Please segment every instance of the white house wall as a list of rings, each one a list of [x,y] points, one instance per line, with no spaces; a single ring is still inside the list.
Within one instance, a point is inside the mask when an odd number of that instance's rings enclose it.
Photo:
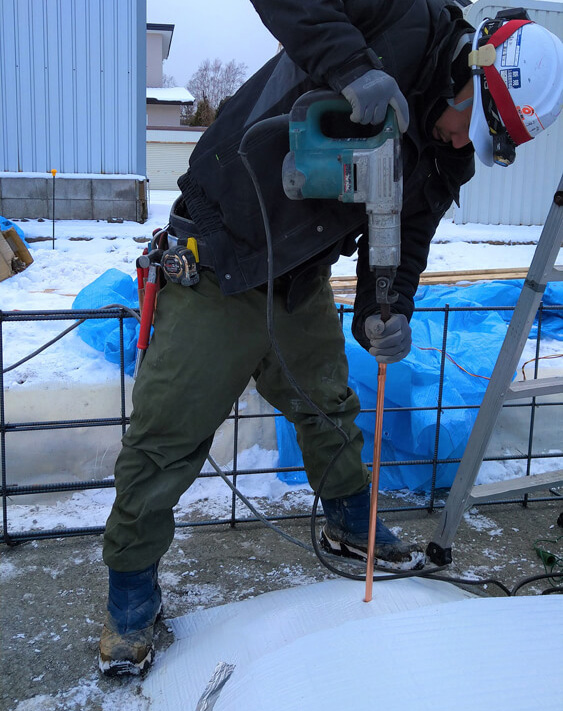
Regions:
[[[0,171],[44,173],[54,168],[60,173],[145,174],[145,86],[146,8],[143,0],[0,0]]]
[[[156,126],[175,127],[180,126],[181,110],[180,105],[148,104],[147,107],[147,128]]]
[[[163,42],[161,34],[154,32],[147,32],[146,40],[147,44],[146,71],[146,84],[150,87],[161,87],[163,76],[162,66],[163,60],[163,53],[162,46]]]
[[[563,117],[559,117],[558,121],[532,141],[517,148],[517,158],[512,166],[505,168],[498,166],[484,167],[476,157],[476,176],[461,190],[460,207],[454,210],[454,219],[456,223],[506,224],[523,225],[540,225],[544,223],[563,170]],[[563,39],[563,6],[561,2],[541,1],[498,2],[489,0],[480,0],[467,10],[467,18],[475,27],[486,17],[494,17],[498,11],[508,6],[526,6],[531,19],[544,26]]]

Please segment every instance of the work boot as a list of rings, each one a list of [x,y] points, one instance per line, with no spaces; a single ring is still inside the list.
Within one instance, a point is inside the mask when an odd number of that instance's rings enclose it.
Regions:
[[[137,675],[146,673],[154,658],[153,635],[154,624],[161,612],[161,591],[157,581],[157,562],[144,570],[132,572],[119,572],[109,569],[109,590],[106,619],[102,631],[99,648],[99,668],[104,675],[111,676],[127,674]]]
[[[321,532],[321,544],[326,551],[334,555],[343,556],[367,561],[370,502],[370,489],[368,485],[360,492],[355,495],[328,500],[321,498],[326,519],[326,523]],[[398,570],[415,570],[423,568],[426,561],[425,553],[418,545],[401,542],[377,517],[374,566]]]

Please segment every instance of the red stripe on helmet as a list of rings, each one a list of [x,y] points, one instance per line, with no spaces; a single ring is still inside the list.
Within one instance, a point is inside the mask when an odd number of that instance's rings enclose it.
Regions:
[[[508,132],[515,144],[519,145],[528,141],[532,138],[521,120],[507,87],[496,67],[492,65],[483,68],[489,89]],[[503,43],[522,26],[531,22],[530,20],[510,20],[503,25],[492,35],[486,44],[491,44],[496,48]]]

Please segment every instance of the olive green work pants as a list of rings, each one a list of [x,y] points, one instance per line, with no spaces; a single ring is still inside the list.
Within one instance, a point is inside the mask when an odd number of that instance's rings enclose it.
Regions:
[[[133,413],[115,469],[116,499],[107,522],[104,541],[104,562],[112,569],[123,572],[141,570],[151,565],[169,549],[174,533],[173,507],[199,474],[210,449],[214,435],[253,376],[259,393],[295,425],[310,486],[316,490],[328,464],[343,444],[343,437],[302,399],[289,384],[269,341],[266,316],[267,298],[264,290],[256,289],[233,296],[223,296],[213,272],[203,271],[199,285],[190,288],[168,283],[159,294],[154,333],[133,389]],[[324,499],[355,494],[369,482],[369,472],[361,462],[362,436],[354,421],[359,411],[359,399],[347,385],[348,366],[344,350],[344,339],[327,275],[315,277],[313,293],[291,314],[287,312],[282,294],[274,295],[274,330],[282,355],[295,379],[315,403],[348,434],[349,442],[330,470],[322,490]]]

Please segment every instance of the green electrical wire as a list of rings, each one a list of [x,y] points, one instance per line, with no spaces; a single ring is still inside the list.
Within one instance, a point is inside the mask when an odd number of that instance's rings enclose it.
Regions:
[[[560,542],[563,540],[563,536],[560,536],[555,539],[537,539],[534,543],[534,548],[538,556],[542,561],[546,574],[557,573],[563,571],[563,557],[552,551],[551,546],[552,543],[555,547],[561,546]],[[548,580],[551,585],[555,587],[553,580],[549,576]],[[550,548],[549,551],[545,544],[548,544]]]

